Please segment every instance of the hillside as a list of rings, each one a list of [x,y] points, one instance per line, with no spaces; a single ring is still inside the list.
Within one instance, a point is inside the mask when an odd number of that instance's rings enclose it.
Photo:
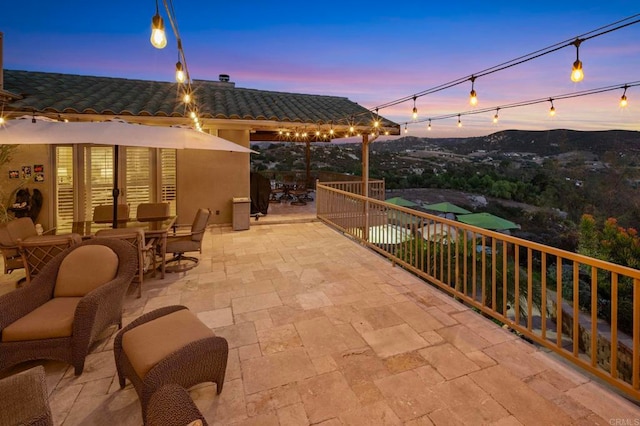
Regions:
[[[575,231],[575,225],[586,212],[601,220],[615,216],[622,226],[640,228],[640,132],[628,131],[602,131],[592,132],[565,130],[539,131],[525,131],[507,130],[483,137],[448,139],[405,137],[390,141],[377,141],[371,144],[369,160],[371,178],[385,179],[387,190],[399,191],[422,188],[442,189],[482,195],[495,201],[495,212],[519,223],[527,211],[527,224],[525,231],[544,236],[543,240],[557,246],[550,238],[572,239],[567,235]],[[311,148],[311,169],[361,175],[361,144],[312,143]],[[252,156],[252,167],[257,170],[305,170],[305,144],[285,143],[262,144],[255,147],[261,154]],[[521,208],[528,204],[532,209]]]

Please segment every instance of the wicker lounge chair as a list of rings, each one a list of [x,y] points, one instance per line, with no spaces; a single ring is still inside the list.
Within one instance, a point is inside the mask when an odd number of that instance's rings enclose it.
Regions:
[[[185,388],[177,384],[169,384],[163,386],[152,395],[149,402],[146,418],[146,426],[207,426],[208,424],[202,414],[196,406]]]
[[[196,384],[210,381],[216,383],[218,395],[222,391],[228,356],[228,344],[226,339],[217,336],[184,306],[175,305],[160,308],[141,316],[118,332],[114,342],[114,355],[120,387],[124,389],[127,377],[135,388],[141,403],[142,417],[146,419],[149,400],[156,391],[166,384],[178,384],[186,389]]]
[[[51,260],[29,284],[0,296],[0,372],[24,361],[43,359],[59,360],[74,365],[76,376],[82,373],[86,356],[91,346],[105,329],[112,325],[122,326],[122,309],[124,297],[136,270],[136,251],[126,242],[110,239],[91,239],[69,248]]]

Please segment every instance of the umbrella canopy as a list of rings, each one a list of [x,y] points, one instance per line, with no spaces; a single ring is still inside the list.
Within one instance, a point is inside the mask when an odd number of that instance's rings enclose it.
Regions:
[[[386,200],[385,201],[385,202],[396,205],[406,207],[415,207],[419,205],[409,200],[407,200],[401,197],[393,197]]]
[[[510,221],[491,214],[484,212],[483,213],[467,214],[458,216],[458,221],[471,225],[490,230],[498,230],[519,229],[520,226]]]
[[[370,243],[384,245],[396,245],[408,240],[411,238],[411,233],[409,229],[391,224],[384,225],[374,226],[369,227],[368,240]],[[357,236],[362,237],[362,230],[357,228],[356,233]]]
[[[0,129],[0,144],[82,144],[87,143],[103,145],[118,145],[157,148],[180,149],[198,149],[250,153],[255,153],[255,151],[219,137],[184,127],[177,127],[155,126],[129,123],[123,120],[116,119],[100,122],[61,122],[39,117],[33,122],[31,117],[7,121]]]
[[[455,227],[447,224],[441,223],[432,223],[416,231],[422,235],[423,239],[431,241],[442,241],[446,244],[450,240],[454,241],[457,240],[458,232]]]
[[[184,127],[172,127],[135,124],[119,119],[114,119],[101,122],[66,122],[56,121],[43,117],[23,117],[7,122],[0,127],[0,144],[15,144],[19,145],[36,144],[88,144],[176,149],[196,149],[248,153],[255,153],[255,151],[219,137]],[[118,158],[119,150],[115,149],[114,161],[113,216],[115,229],[117,221],[117,199],[120,192],[118,186]]]
[[[422,205],[422,208],[427,210],[441,212],[445,213],[464,214],[470,214],[471,212],[467,210],[449,202],[443,202],[439,203],[426,205]]]

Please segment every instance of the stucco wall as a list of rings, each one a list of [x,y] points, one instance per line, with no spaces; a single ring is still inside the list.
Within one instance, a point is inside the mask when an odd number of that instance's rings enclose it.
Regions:
[[[18,145],[12,153],[10,162],[0,166],[0,200],[5,207],[9,207],[15,200],[15,190],[19,187],[27,187],[32,194],[35,187],[43,193],[43,205],[36,222],[43,224],[44,229],[49,229],[53,220],[51,216],[52,212],[50,205],[52,201],[51,197],[53,185],[53,170],[51,166],[50,147],[45,145]],[[44,165],[44,182],[35,182],[34,165]],[[23,165],[31,167],[31,178],[27,179],[23,179],[22,174]],[[9,179],[9,170],[18,170],[20,173],[20,179]]]
[[[232,197],[248,197],[250,188],[250,161],[249,154],[233,152],[192,150],[177,150],[177,185],[178,191],[177,206],[178,224],[190,224],[194,219],[197,209],[202,207],[211,209],[212,214],[209,224],[230,224],[232,220]],[[249,130],[219,130],[216,135],[249,148]]]

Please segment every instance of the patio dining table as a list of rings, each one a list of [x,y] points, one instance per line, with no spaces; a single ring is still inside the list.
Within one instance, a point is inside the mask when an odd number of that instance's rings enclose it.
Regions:
[[[172,216],[164,218],[158,218],[158,220],[150,220],[140,221],[133,219],[118,221],[117,228],[139,228],[143,229],[147,239],[156,238],[157,244],[162,260],[160,264],[161,278],[165,277],[165,265],[167,237],[170,229],[174,226],[177,216]],[[112,228],[112,223],[98,223],[91,221],[79,221],[72,223],[72,232],[80,235],[84,238],[89,238],[95,235],[98,230]]]

